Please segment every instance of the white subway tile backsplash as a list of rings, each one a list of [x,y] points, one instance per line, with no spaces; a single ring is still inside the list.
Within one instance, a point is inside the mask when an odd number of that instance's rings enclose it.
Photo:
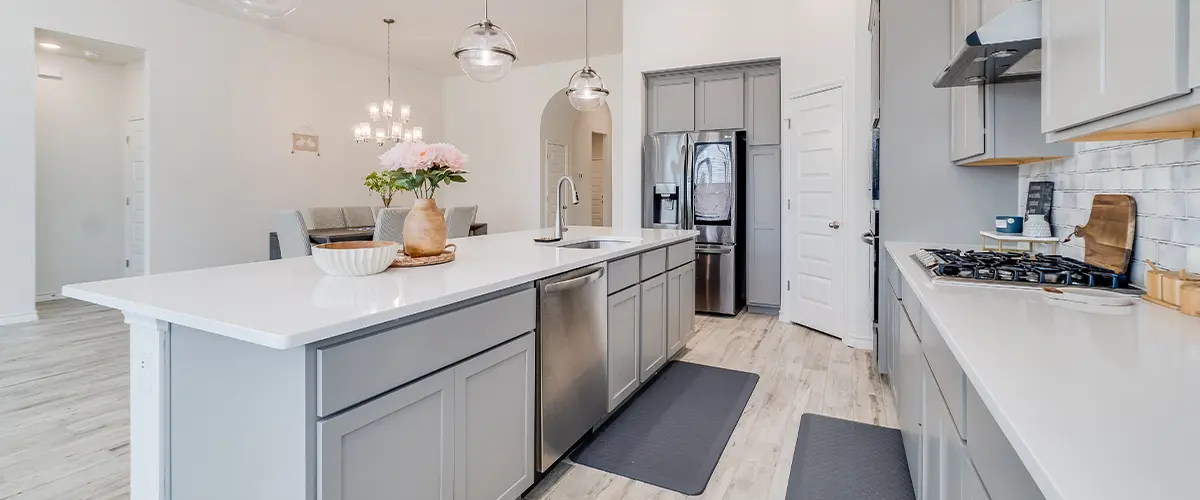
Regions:
[[[1168,167],[1155,167],[1144,171],[1145,176],[1144,181],[1144,188],[1152,190],[1166,190],[1171,189],[1171,169]]]
[[[1125,170],[1120,172],[1121,177],[1120,184],[1120,188],[1124,190],[1139,190],[1143,189],[1143,170]]]
[[[1156,159],[1156,148],[1155,144],[1142,144],[1131,147],[1131,158],[1134,166],[1144,167],[1157,164]]]
[[[1168,164],[1183,163],[1185,156],[1185,149],[1184,141],[1178,140],[1161,142],[1157,144],[1156,158],[1158,164]]]
[[[1123,193],[1135,197],[1138,214],[1134,255],[1137,262],[1132,272],[1133,282],[1142,285],[1145,258],[1171,270],[1187,267],[1200,273],[1200,139],[1184,140],[1107,142],[1076,144],[1076,156],[1066,159],[1021,166],[1018,205],[1024,205],[1029,181],[1054,181],[1055,185],[1053,225],[1057,236],[1065,237],[1078,225],[1087,224],[1094,195],[1101,193]],[[1062,245],[1061,252],[1068,257],[1083,258],[1083,240],[1077,239]]]
[[[1133,166],[1132,154],[1130,148],[1122,147],[1110,150],[1111,166],[1114,168],[1125,168]]]
[[[1200,190],[1200,164],[1195,164],[1191,165],[1184,165],[1173,167],[1171,175],[1171,188],[1179,190]]]
[[[1158,214],[1171,217],[1185,217],[1187,212],[1186,205],[1186,194],[1182,192],[1167,192],[1158,194]]]
[[[1122,189],[1122,173],[1119,171],[1107,171],[1102,174],[1102,188],[1106,191],[1116,191]]]
[[[1148,217],[1143,231],[1145,237],[1157,240],[1170,240],[1172,233],[1172,219],[1159,217]]]
[[[1186,246],[1163,242],[1159,244],[1159,258],[1156,264],[1161,267],[1173,270],[1183,269],[1186,265]]]

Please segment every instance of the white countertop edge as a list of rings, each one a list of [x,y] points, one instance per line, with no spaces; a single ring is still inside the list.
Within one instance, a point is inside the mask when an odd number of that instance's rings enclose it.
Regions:
[[[989,392],[987,385],[974,370],[973,366],[956,343],[953,334],[942,334],[942,337],[989,412],[997,423],[1047,500],[1067,500],[1031,449],[1014,427],[1002,408]],[[925,294],[925,288],[935,286],[915,260],[903,254],[912,247],[931,248],[979,249],[974,245],[954,245],[906,242],[885,242],[885,247],[890,255],[894,249],[904,248],[896,252],[897,261],[905,261],[897,267],[923,305],[929,302]],[[925,307],[926,312],[940,332],[949,332],[935,308]],[[1014,293],[1040,293],[1035,290],[1012,289],[1007,291]]]
[[[279,334],[237,326],[192,315],[133,302],[108,295],[96,293],[71,285],[63,286],[62,295],[120,310],[124,312],[151,318],[279,350],[295,348],[444,307],[466,300],[500,291],[573,270],[694,239],[696,235],[692,234],[654,240],[648,243],[640,243],[587,258],[570,264],[546,268],[539,271],[507,280],[494,282],[465,291],[443,295],[418,303],[386,310],[349,321],[297,333]]]

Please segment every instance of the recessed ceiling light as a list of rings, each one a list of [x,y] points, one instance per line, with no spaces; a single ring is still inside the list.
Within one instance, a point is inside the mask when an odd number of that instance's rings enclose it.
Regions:
[[[39,45],[41,47],[48,50],[58,50],[62,48],[60,45],[52,42],[40,42]]]
[[[94,59],[100,57],[100,54],[89,50],[85,50],[84,53],[85,57]]]

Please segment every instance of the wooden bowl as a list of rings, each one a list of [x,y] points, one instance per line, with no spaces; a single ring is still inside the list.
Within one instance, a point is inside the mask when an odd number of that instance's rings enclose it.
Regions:
[[[400,243],[381,241],[350,241],[322,244],[313,248],[313,258],[319,268],[328,274],[335,276],[365,276],[379,273],[385,271],[395,259],[401,247]]]

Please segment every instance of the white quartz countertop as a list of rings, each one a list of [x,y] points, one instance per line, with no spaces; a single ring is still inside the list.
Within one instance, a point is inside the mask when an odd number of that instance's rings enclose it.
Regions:
[[[560,273],[693,238],[697,232],[684,230],[653,230],[571,226],[563,238],[566,242],[600,236],[626,240],[631,243],[615,249],[565,249],[534,243],[533,237],[548,234],[547,230],[511,232],[452,240],[457,246],[457,257],[453,263],[420,268],[394,269],[373,276],[349,278],[328,276],[318,269],[311,257],[287,259],[64,286],[63,295],[140,315],[278,349],[293,348],[434,309]]]
[[[966,374],[1048,500],[1084,500],[1179,499],[1200,497],[1200,370],[1200,320],[1139,300],[1123,314],[1112,315],[1074,310],[1044,302],[1041,290],[1021,290],[933,284],[922,267],[908,256],[921,248],[942,248],[946,245],[890,242],[885,246],[899,263],[899,267]]]

